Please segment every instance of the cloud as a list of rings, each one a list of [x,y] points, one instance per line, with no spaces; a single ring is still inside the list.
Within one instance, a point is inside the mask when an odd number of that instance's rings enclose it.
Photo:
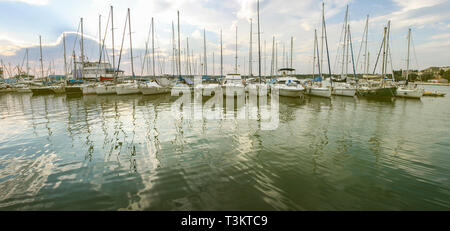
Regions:
[[[43,6],[44,5],[48,5],[50,1],[48,0],[0,0],[0,2],[19,2],[28,4],[33,5]]]
[[[155,18],[155,33],[157,40],[155,42],[159,52],[166,52],[160,55],[165,56],[172,51],[172,20],[175,24],[175,33],[177,38],[177,11],[180,10],[181,38],[182,51],[186,45],[186,37],[189,36],[189,44],[196,58],[203,53],[203,29],[206,28],[207,50],[209,58],[208,62],[212,62],[212,52],[219,53],[219,31],[223,30],[225,72],[232,71],[234,65],[235,47],[235,27],[238,26],[238,62],[242,65],[244,57],[248,57],[249,39],[249,19],[253,17],[254,27],[253,48],[256,58],[256,0],[236,0],[222,1],[200,0],[182,0],[178,1],[160,0],[149,1],[145,0],[123,1],[110,0],[48,1],[35,1],[27,0],[26,2],[45,2],[50,5],[49,9],[65,12],[51,25],[43,25],[41,30],[45,31],[58,26],[58,21],[65,22],[65,27],[60,28],[50,36],[43,36],[43,41],[60,41],[61,31],[76,31],[80,16],[85,20],[85,36],[98,41],[98,15],[102,14],[102,31],[104,32],[109,13],[109,5],[114,4],[115,42],[117,50],[120,46],[127,8],[131,8],[133,47],[138,50],[145,48],[151,17]],[[370,16],[369,45],[371,59],[376,56],[382,34],[382,28],[388,20],[392,20],[392,47],[394,66],[401,66],[403,61],[397,57],[405,56],[405,37],[408,26],[413,28],[416,45],[432,42],[428,39],[448,39],[446,34],[450,24],[448,22],[450,6],[449,1],[437,0],[424,1],[414,0],[405,2],[398,0],[385,0],[382,4],[376,3],[384,8]],[[267,41],[267,63],[271,64],[272,36],[276,36],[277,44],[289,46],[290,37],[294,36],[294,67],[301,73],[312,72],[313,38],[314,28],[320,33],[321,1],[313,0],[260,0],[261,31],[261,44]],[[358,51],[365,22],[365,17],[375,3],[344,0],[325,0],[325,10],[331,62],[334,64],[346,6],[350,3],[350,14],[354,52]],[[0,44],[0,54],[11,56],[27,43],[16,38],[29,39],[28,46],[36,45],[37,35],[20,37],[9,30],[7,33],[1,31],[0,38],[9,41]],[[437,55],[424,60],[424,65],[442,63],[442,59]],[[428,56],[426,49],[418,49],[418,56]],[[111,48],[110,28],[105,43]],[[124,49],[128,49],[128,37],[126,37]],[[366,8],[368,12],[354,12]],[[279,62],[283,58],[279,49]],[[67,28],[66,24],[73,25]],[[24,31],[21,35],[28,34]],[[137,57],[141,54],[137,51]]]

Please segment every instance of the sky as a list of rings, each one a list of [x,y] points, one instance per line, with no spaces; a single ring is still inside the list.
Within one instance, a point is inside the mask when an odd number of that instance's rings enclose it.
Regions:
[[[238,73],[249,74],[250,18],[253,22],[252,45],[252,74],[257,75],[258,68],[257,0],[180,0],[176,1],[162,0],[131,0],[127,1],[109,0],[0,0],[0,58],[6,68],[13,74],[15,66],[23,64],[25,49],[29,47],[29,65],[33,72],[39,68],[39,36],[42,36],[44,66],[48,68],[52,64],[53,70],[60,74],[64,73],[63,66],[62,34],[76,35],[81,17],[84,22],[84,34],[86,41],[85,51],[89,60],[99,60],[99,48],[95,43],[99,38],[99,18],[101,18],[101,31],[107,48],[110,61],[112,53],[111,32],[111,24],[106,28],[110,13],[110,6],[114,7],[115,54],[119,53],[122,41],[127,10],[130,7],[134,64],[136,74],[149,73],[142,67],[152,16],[155,23],[155,52],[159,55],[157,73],[172,73],[171,63],[172,43],[172,21],[175,25],[175,36],[177,36],[177,11],[180,12],[180,33],[183,66],[182,71],[186,71],[184,51],[188,37],[191,56],[191,63],[200,69],[200,56],[203,56],[203,33],[205,29],[208,74],[219,74],[220,66],[220,30],[223,35],[223,53],[224,73],[234,72],[236,36],[236,26],[238,41]],[[359,53],[367,15],[369,15],[369,33],[368,37],[369,65],[372,73],[383,36],[383,27],[391,20],[390,40],[392,63],[387,64],[397,70],[406,68],[408,27],[412,30],[412,37],[410,63],[412,69],[422,69],[432,66],[450,66],[450,0],[382,0],[378,1],[360,0],[325,0],[325,15],[331,68],[333,73],[340,73],[342,66],[341,55],[342,45],[341,38],[345,12],[348,4],[354,61],[360,56],[355,72],[362,72],[364,50]],[[276,41],[278,67],[287,66],[282,64],[290,59],[291,37],[293,37],[293,66],[297,73],[311,73],[314,68],[317,73],[318,64],[313,65],[314,29],[318,29],[318,39],[321,44],[321,11],[322,1],[314,0],[260,0],[260,22],[262,74],[270,74],[273,36]],[[124,37],[123,50],[120,68],[130,73],[131,63],[129,36],[128,30]],[[80,56],[80,46],[72,42],[66,48],[69,56],[74,52]],[[327,56],[323,55],[324,60],[322,70],[328,73]],[[348,70],[352,72],[351,63]]]

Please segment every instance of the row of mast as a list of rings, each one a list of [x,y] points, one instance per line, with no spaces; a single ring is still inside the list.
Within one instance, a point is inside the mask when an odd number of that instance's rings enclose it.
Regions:
[[[344,40],[343,47],[341,76],[344,76],[344,72],[348,74],[349,49],[352,49],[351,44],[350,26],[348,24],[348,7],[347,5],[343,28],[344,32]],[[328,49],[324,10],[324,3],[322,3],[322,33],[320,50],[321,58],[317,57],[319,75],[322,77],[324,53],[324,42],[327,51],[328,61],[328,67],[331,77],[331,70]],[[380,53],[382,53],[382,76],[386,74],[388,54],[390,58],[389,36],[390,26],[390,20],[384,30],[384,36]],[[180,32],[180,15],[177,10],[178,24],[178,49],[175,49],[174,26],[172,21],[173,58],[175,55],[175,51],[178,50],[177,59],[176,61],[178,65],[172,65],[172,70],[173,74],[177,73],[181,78],[181,55]],[[367,48],[369,15],[367,15],[366,23],[356,65],[358,67],[359,57],[363,41],[364,43],[364,73],[368,73],[369,69],[369,53]],[[110,14],[111,20],[112,50],[112,64],[115,75],[117,73],[118,67],[116,69],[114,35],[113,7],[111,6]],[[258,29],[258,76],[261,83],[261,54],[260,35],[259,12],[259,0],[257,5]],[[252,19],[250,19],[250,37],[249,60],[249,77],[253,76],[252,58],[253,50],[253,40]],[[135,77],[132,48],[130,8],[128,10],[127,19],[129,28],[130,48],[132,76]],[[152,17],[151,23],[152,39],[152,71],[153,77],[156,77],[155,63],[154,30],[154,21]],[[81,63],[85,64],[84,45],[83,17],[80,21],[81,35]],[[102,60],[102,56],[105,52],[104,47],[104,40],[102,49],[101,34],[101,14],[99,17],[99,64]],[[222,30],[220,30],[220,75],[223,76],[223,49]],[[275,46],[275,37],[273,37],[272,62],[271,75],[273,75],[274,61],[277,65],[277,54],[277,46]],[[207,66],[206,43],[206,30],[204,30],[204,72],[206,76],[208,72]],[[190,63],[189,46],[189,38],[187,38],[187,44],[186,61],[189,63],[186,71],[191,74],[192,72]],[[67,68],[66,51],[65,34],[63,34],[64,58],[64,66],[65,74],[67,77]],[[235,73],[238,74],[238,67],[237,63],[238,55],[238,50],[237,35],[238,29],[236,25],[236,45],[235,68]],[[408,30],[408,53],[406,78],[408,78],[409,70],[410,33],[411,29]],[[317,31],[315,31],[314,50],[314,60],[316,60],[316,47],[318,56],[319,55],[317,35]],[[40,42],[40,53],[41,75],[44,76],[43,65],[41,36],[39,36]],[[291,38],[290,66],[288,63],[287,67],[293,68],[293,36]],[[315,71],[315,61],[314,61],[313,70],[313,76]],[[355,74],[355,65],[353,61],[353,68]],[[285,58],[283,46],[283,59]],[[27,63],[27,72],[28,70],[28,61]],[[81,72],[83,76],[83,70]]]

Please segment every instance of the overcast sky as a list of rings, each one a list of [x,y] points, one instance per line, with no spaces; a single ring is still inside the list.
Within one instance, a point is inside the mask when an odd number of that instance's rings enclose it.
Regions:
[[[224,52],[224,73],[233,72],[235,51],[235,27],[238,27],[238,51],[239,72],[244,73],[244,58],[247,74],[248,68],[250,29],[250,17],[255,23],[253,27],[253,73],[257,73],[257,49],[256,0],[180,0],[176,1],[162,0],[137,0],[121,1],[99,0],[0,0],[0,57],[5,64],[18,65],[18,60],[24,59],[19,51],[38,44],[40,34],[46,47],[60,44],[62,32],[76,32],[80,18],[84,17],[84,32],[86,36],[98,40],[99,15],[102,15],[102,33],[104,33],[111,5],[114,5],[114,26],[116,50],[120,48],[127,9],[131,9],[131,21],[134,55],[138,61],[144,50],[151,20],[154,16],[157,48],[162,54],[169,55],[171,51],[172,21],[177,25],[177,9],[180,12],[182,50],[186,45],[186,38],[189,37],[190,46],[197,60],[203,52],[203,29],[206,29],[208,72],[212,74],[212,57],[214,51],[215,59],[215,73],[219,74],[220,40],[219,30],[223,30]],[[340,64],[336,58],[346,6],[349,5],[349,15],[355,59],[358,53],[367,15],[369,15],[369,39],[370,63],[372,69],[383,35],[383,27],[391,19],[391,40],[393,65],[395,69],[406,68],[407,32],[411,27],[414,47],[411,51],[412,67],[421,69],[431,66],[450,66],[450,0],[382,0],[378,1],[360,0],[328,0],[324,3],[332,71],[340,73]],[[261,39],[263,71],[269,72],[273,35],[278,43],[278,60],[280,68],[283,57],[283,48],[290,52],[290,36],[294,37],[293,67],[297,69],[297,73],[311,73],[312,69],[314,29],[318,28],[320,37],[321,1],[313,0],[260,0]],[[44,62],[52,60],[58,65],[62,63],[62,56],[50,57],[44,55]],[[125,56],[121,68],[129,72],[130,56]],[[31,67],[35,66],[39,58],[39,53],[30,54]],[[167,57],[164,72],[171,73],[170,65]],[[106,40],[107,47],[111,46],[110,28]],[[129,47],[128,36],[123,47],[128,51]],[[98,56],[88,58],[94,61]]]

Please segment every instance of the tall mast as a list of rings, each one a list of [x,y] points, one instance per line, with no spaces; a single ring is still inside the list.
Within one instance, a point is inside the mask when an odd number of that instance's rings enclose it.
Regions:
[[[176,66],[175,45],[175,36],[174,27],[174,23],[172,20],[172,71],[173,77],[175,76],[175,72],[177,72]]]
[[[356,80],[356,72],[354,60],[353,51],[352,42],[350,29],[350,25],[348,25],[348,30],[349,42],[351,51],[351,55],[353,67],[353,72],[355,82]]]
[[[221,79],[223,75],[223,47],[222,34],[222,30],[220,30],[220,39],[221,43],[220,48],[221,52],[220,57],[221,55],[220,61],[221,59],[220,63],[221,61],[220,68],[220,73],[221,77],[220,75]]]
[[[365,68],[365,73],[367,74],[369,70],[369,66],[368,62],[369,64],[368,50],[367,45],[368,47],[368,27],[369,19],[369,15],[367,15],[366,24],[366,32],[365,39],[366,37],[365,44],[365,59],[364,66],[366,69]]]
[[[238,46],[237,36],[237,32],[238,30],[236,25],[236,45],[234,46],[236,46],[235,50],[236,48],[235,55],[235,74],[239,73],[238,72],[237,70],[237,66],[238,52],[237,54]]]
[[[215,76],[215,54],[213,51],[213,76]]]
[[[113,61],[112,66],[114,70],[114,77],[116,74],[115,57],[115,53],[114,40],[114,29],[113,12],[113,6],[111,6],[111,26],[112,42],[112,57]]]
[[[101,63],[101,60],[102,46],[101,43],[102,45],[101,38],[101,15],[99,15],[99,58]]]
[[[249,53],[249,77],[253,76],[252,75],[252,36],[253,38],[252,33],[252,18],[250,18],[250,36]]]
[[[312,78],[314,78],[315,74],[315,66],[316,62],[315,64],[316,58],[316,45],[317,41],[316,36],[316,29],[315,32],[314,39],[313,54],[313,74]]]
[[[320,52],[321,57],[320,62],[320,66],[324,67],[323,66],[324,48],[324,22],[325,18],[324,13],[324,2],[322,2],[322,19],[321,36],[321,54]]]
[[[273,36],[272,52],[271,61],[271,71],[270,75],[272,79],[274,75],[274,63],[275,59],[274,61],[275,51],[275,36]]]
[[[42,52],[42,47],[41,36],[39,36],[40,46],[40,57],[41,71],[41,75],[43,79],[44,77],[43,63]]]
[[[292,70],[293,66],[293,37],[291,37],[291,44],[290,59],[290,67]]]
[[[390,54],[389,49],[390,49],[389,47],[390,27],[390,19],[387,24],[387,32],[386,36],[385,51],[386,52],[385,57],[386,55],[385,60],[385,73],[387,74],[388,55]]]
[[[179,66],[178,70],[178,74],[180,78],[181,76],[181,57],[180,40],[180,22],[179,11],[177,11],[178,21],[178,68]]]
[[[63,39],[64,55],[64,70],[65,76],[67,79],[67,67],[66,52],[66,46],[65,33],[63,33]],[[27,70],[28,68],[28,57],[27,59]],[[27,50],[27,58],[28,56],[28,48]]]
[[[332,74],[331,69],[331,65],[329,53],[328,44],[327,33],[326,26],[325,17],[323,17],[323,26],[322,24],[324,31],[325,41],[327,56],[328,70],[329,68],[330,82],[331,86],[333,86]]]
[[[72,73],[73,73],[72,75],[73,79],[78,79],[77,69],[76,62],[76,57],[74,49],[73,51],[73,56],[72,54],[73,60],[73,69]]]
[[[84,78],[84,40],[83,23],[83,18],[81,18],[81,63],[82,61],[81,70],[81,77]]]
[[[409,28],[408,31],[408,43],[407,58],[407,63],[406,78],[406,84],[408,84],[409,70],[410,54],[410,42],[411,32],[411,28]]]
[[[84,63],[84,39],[83,24],[83,18],[81,18],[81,55],[82,63]]]
[[[155,55],[154,38],[154,21],[152,16],[152,22],[151,20],[152,26],[151,24],[152,30],[152,67],[153,77],[156,78],[155,67]]]
[[[131,32],[131,21],[130,12],[130,8],[128,8],[128,16],[129,30],[130,46],[131,63],[132,73],[132,75],[133,79],[135,76],[134,68],[133,57],[132,39]]]
[[[346,24],[347,29],[346,36],[345,55],[345,72],[346,76],[348,75],[348,71],[349,55],[349,48],[350,50],[349,43],[349,38],[348,23]],[[347,21],[348,22],[348,18]]]
[[[384,31],[383,46],[382,64],[382,78],[384,78],[385,70],[385,63],[386,47],[386,39],[387,27],[384,27]]]
[[[315,30],[315,41],[317,54],[318,68],[319,76],[322,77],[321,69],[320,64],[319,48],[318,43],[317,34],[317,30]]]
[[[348,12],[348,6],[347,4],[346,10],[344,22],[344,35],[343,46],[342,65],[341,76],[345,75],[344,74],[345,57],[346,46],[347,36],[347,28]]]
[[[188,71],[189,75],[192,75],[192,70],[190,60],[189,45],[189,38],[188,36],[186,41],[187,45],[187,55]]]
[[[258,72],[259,80],[260,84],[262,82],[261,69],[261,53],[260,36],[260,25],[259,8],[259,0],[257,2],[257,11],[258,17],[257,15],[258,23]]]
[[[264,40],[264,55],[263,53],[264,59],[264,71],[263,75],[266,76],[267,76],[267,53],[266,53],[267,51],[267,47],[266,40]]]
[[[278,74],[278,42],[276,42],[275,45],[275,76],[279,75]]]
[[[206,31],[204,28],[204,72],[206,77],[208,73],[207,70],[207,62],[206,47]]]

